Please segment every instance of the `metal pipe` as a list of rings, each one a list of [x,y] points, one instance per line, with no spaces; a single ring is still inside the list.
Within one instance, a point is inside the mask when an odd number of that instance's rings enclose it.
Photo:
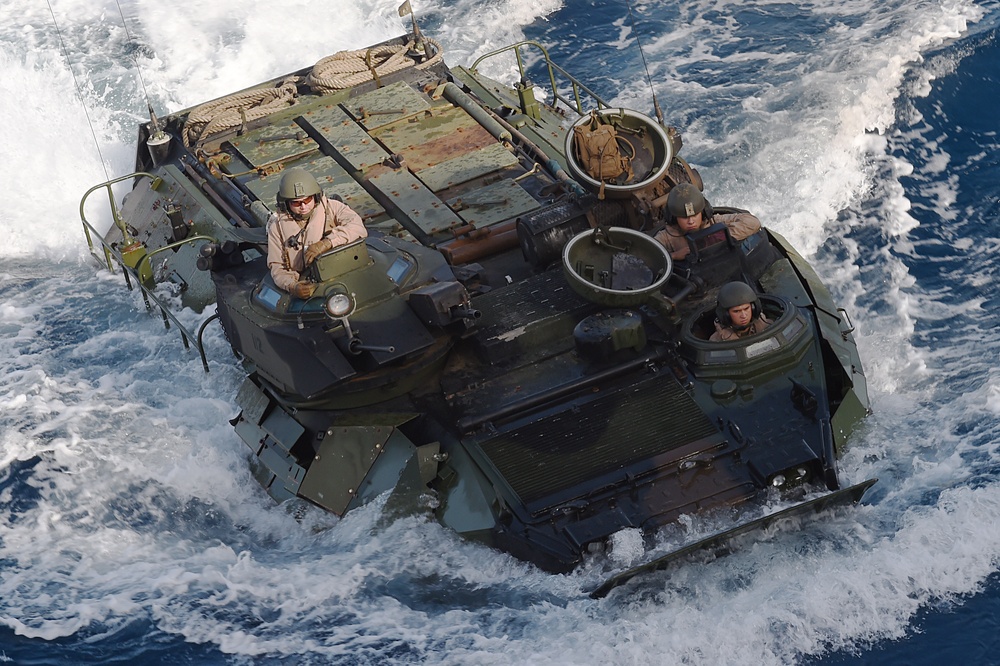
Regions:
[[[542,149],[502,118],[490,112],[499,124],[503,126],[511,133],[512,137],[516,137],[518,143],[533,153],[538,162],[542,163],[549,172],[562,183],[568,186],[577,196],[583,196],[587,193],[582,186],[578,183],[564,170],[559,162],[553,159]]]
[[[200,326],[197,333],[197,345],[201,358],[204,370],[207,374],[209,371],[209,367],[203,345],[203,334],[208,324],[213,321],[220,318],[220,315],[217,311],[216,313],[207,318]]]
[[[81,219],[85,226],[85,232],[89,243],[91,243],[90,233],[86,230],[90,225],[86,219],[85,206],[90,195],[95,191],[101,188],[106,188],[114,223],[119,229],[123,236],[123,243],[127,245],[133,242],[123,221],[120,217],[111,186],[121,181],[143,177],[154,180],[158,177],[148,172],[135,172],[94,186],[87,190],[81,199],[79,210]]]
[[[463,264],[515,247],[518,243],[515,221],[509,221],[504,223],[476,230],[466,236],[438,245],[438,249],[451,265]]]
[[[469,68],[471,72],[476,73],[481,62],[507,51],[514,51],[518,64],[521,80],[525,79],[525,73],[523,64],[520,54],[520,47],[525,46],[537,48],[542,54],[543,59],[547,67],[550,83],[550,91],[554,99],[560,100],[579,115],[583,115],[582,104],[579,91],[582,90],[597,103],[597,108],[606,108],[611,106],[560,66],[551,60],[545,47],[536,41],[530,40],[525,40],[482,55]],[[558,87],[555,77],[555,71],[572,83],[575,100],[575,107],[572,101],[565,98],[558,91]]]
[[[223,195],[216,190],[207,176],[199,171],[200,164],[192,164],[190,160],[182,158],[181,162],[185,171],[194,183],[215,202],[218,207],[232,220],[243,223],[238,225],[248,228],[253,228],[257,226],[257,221],[240,207],[234,208],[231,202],[226,200]]]
[[[447,82],[444,87],[443,96],[451,102],[462,108],[496,138],[500,141],[509,141],[513,138],[509,131],[496,122],[495,117],[484,109],[452,82]]]

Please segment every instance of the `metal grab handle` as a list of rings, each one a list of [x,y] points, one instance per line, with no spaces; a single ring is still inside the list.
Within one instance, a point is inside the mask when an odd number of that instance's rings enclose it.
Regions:
[[[845,308],[841,307],[837,308],[837,313],[842,313],[848,324],[849,328],[840,332],[844,340],[847,340],[847,337],[854,332],[856,327],[853,323],[848,313]]]
[[[372,352],[395,353],[395,346],[386,346],[366,345],[357,337],[353,337],[348,344],[349,351],[354,355],[358,355],[364,351]]]

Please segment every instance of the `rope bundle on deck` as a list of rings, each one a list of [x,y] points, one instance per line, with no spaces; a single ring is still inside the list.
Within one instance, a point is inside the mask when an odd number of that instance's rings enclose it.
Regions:
[[[264,117],[295,103],[297,94],[297,76],[285,80],[275,87],[244,91],[197,107],[189,115],[184,127],[183,142],[187,148],[198,142],[202,136],[207,137],[219,132],[239,127],[253,120]]]
[[[424,37],[421,43],[430,57],[418,65],[408,55],[415,47],[415,43],[412,39],[404,45],[388,45],[351,51],[342,51],[319,60],[305,79],[312,90],[325,94],[357,85],[373,79],[376,75],[380,77],[411,67],[423,70],[441,59],[442,50],[439,44],[434,40]]]
[[[315,92],[326,94],[354,86],[411,67],[423,70],[442,59],[442,49],[437,41],[424,37],[420,42],[427,59],[417,65],[411,55],[416,49],[416,42],[411,40],[401,45],[388,45],[351,51],[342,51],[319,60],[305,78],[305,83]],[[298,77],[292,77],[271,88],[263,88],[245,91],[197,107],[189,115],[183,129],[183,144],[189,148],[206,138],[218,133],[242,127],[252,121],[266,116],[296,103]]]

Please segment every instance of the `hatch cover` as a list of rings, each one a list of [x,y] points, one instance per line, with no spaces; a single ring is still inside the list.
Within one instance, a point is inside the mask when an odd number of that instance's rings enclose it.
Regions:
[[[426,96],[414,90],[405,82],[397,82],[343,102],[343,106],[366,128],[370,131],[409,116],[421,113],[430,106]]]
[[[454,210],[468,223],[481,228],[522,215],[539,207],[538,202],[514,180],[505,180],[482,188],[470,191],[447,201],[448,205]]]
[[[269,125],[250,131],[228,142],[253,169],[285,161],[295,156],[299,156],[318,151],[318,144],[307,135],[294,121],[286,124],[273,126]]]

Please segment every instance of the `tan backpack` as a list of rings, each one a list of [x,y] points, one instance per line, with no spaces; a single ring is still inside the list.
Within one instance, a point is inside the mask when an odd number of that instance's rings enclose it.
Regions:
[[[627,181],[634,177],[629,159],[623,155],[617,140],[617,133],[613,125],[602,123],[596,111],[591,111],[591,122],[574,127],[574,145],[580,165],[593,178],[601,182],[599,197],[603,199],[604,191],[604,184],[624,174],[628,176]]]

